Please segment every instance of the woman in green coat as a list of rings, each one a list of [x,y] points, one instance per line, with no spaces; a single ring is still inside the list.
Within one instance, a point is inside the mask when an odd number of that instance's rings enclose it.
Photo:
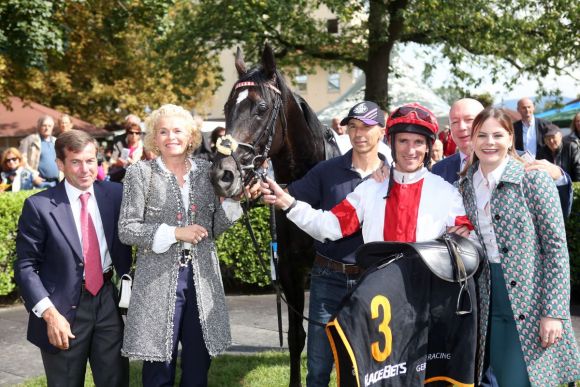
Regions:
[[[480,381],[484,363],[501,386],[543,386],[556,385],[580,379],[580,357],[571,324],[569,303],[570,291],[569,259],[563,220],[556,187],[548,175],[539,171],[525,171],[523,163],[514,150],[514,132],[510,117],[501,109],[488,108],[481,112],[473,122],[472,137],[474,151],[459,183],[467,214],[476,228],[477,237],[485,250],[487,258],[478,281],[480,296],[480,345],[478,371]]]

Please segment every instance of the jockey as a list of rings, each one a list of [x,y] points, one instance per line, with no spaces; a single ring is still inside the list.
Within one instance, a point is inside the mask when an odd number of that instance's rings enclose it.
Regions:
[[[362,183],[340,203],[329,211],[315,210],[308,204],[297,200],[279,187],[277,183],[269,179],[261,187],[264,202],[274,205],[284,211],[289,219],[315,239],[320,241],[340,239],[353,233],[362,228],[364,242],[383,241],[415,242],[434,239],[442,235],[445,231],[454,232],[467,237],[473,227],[466,216],[462,199],[457,189],[440,177],[433,174],[429,171],[431,148],[438,130],[438,125],[435,117],[429,110],[417,103],[400,106],[389,116],[387,127],[393,159],[389,178],[381,182],[370,179]]]

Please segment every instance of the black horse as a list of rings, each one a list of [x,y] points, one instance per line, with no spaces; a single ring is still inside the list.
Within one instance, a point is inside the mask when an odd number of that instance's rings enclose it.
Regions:
[[[261,65],[247,70],[240,50],[237,51],[235,63],[239,78],[233,88],[225,105],[226,133],[235,140],[235,144],[229,148],[233,157],[221,154],[215,159],[211,174],[212,182],[218,195],[228,197],[238,194],[253,176],[252,172],[258,170],[267,158],[271,159],[277,183],[287,184],[300,178],[318,162],[339,155],[339,151],[330,129],[322,125],[306,102],[287,87],[281,74],[277,71],[274,56],[270,46],[266,45],[263,51]],[[277,212],[275,217],[279,250],[279,279],[289,305],[289,318],[288,339],[291,362],[290,386],[301,386],[300,359],[306,337],[301,316],[290,309],[302,312],[304,308],[304,294],[306,275],[312,265],[315,253],[312,239],[287,220],[281,212]]]

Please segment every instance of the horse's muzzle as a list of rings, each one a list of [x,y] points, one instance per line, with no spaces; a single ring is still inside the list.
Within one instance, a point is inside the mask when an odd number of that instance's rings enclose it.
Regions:
[[[241,176],[236,167],[235,163],[231,157],[226,157],[215,161],[210,171],[210,179],[214,188],[216,195],[228,198],[241,194],[243,186]]]

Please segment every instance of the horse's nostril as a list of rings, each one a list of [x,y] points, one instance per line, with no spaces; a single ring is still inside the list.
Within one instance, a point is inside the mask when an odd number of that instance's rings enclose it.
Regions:
[[[226,170],[222,172],[224,173],[223,174],[221,178],[221,181],[228,183],[232,183],[234,179],[234,175],[231,171],[227,170]]]

